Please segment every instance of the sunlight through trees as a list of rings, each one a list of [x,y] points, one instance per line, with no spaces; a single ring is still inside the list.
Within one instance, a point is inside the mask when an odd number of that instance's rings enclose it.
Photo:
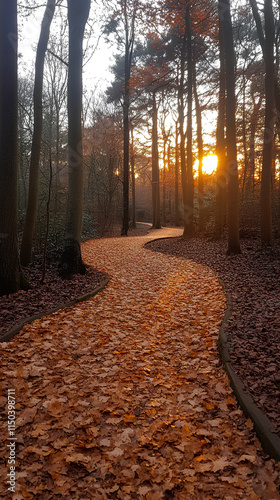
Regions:
[[[13,190],[18,192],[17,231],[21,248],[21,263],[25,265],[42,252],[46,231],[46,203],[50,192],[50,229],[48,237],[48,254],[61,254],[71,221],[76,221],[70,232],[79,247],[79,239],[100,236],[118,225],[123,236],[140,220],[152,223],[155,228],[170,224],[181,225],[187,238],[197,233],[210,235],[215,239],[229,236],[229,253],[240,252],[239,233],[261,235],[261,245],[271,245],[279,233],[277,222],[280,208],[279,183],[280,168],[278,138],[280,99],[278,76],[278,33],[275,21],[279,15],[279,4],[275,1],[265,0],[262,7],[254,1],[159,0],[151,4],[142,0],[113,0],[109,2],[87,3],[88,16],[83,35],[83,64],[74,54],[72,63],[68,54],[69,40],[67,11],[69,7],[67,0],[49,1],[39,6],[34,0],[17,4],[17,17],[19,26],[18,91],[19,120],[17,128],[18,146],[18,189],[13,179]],[[103,45],[110,79],[107,84],[99,71],[97,54],[101,54]],[[71,64],[80,66],[74,73],[83,72],[83,84],[80,76],[71,95]],[[80,129],[77,145],[70,145],[75,119]],[[67,121],[67,113],[76,104],[76,117]],[[7,210],[3,194],[0,201],[3,214]],[[1,99],[7,103],[7,89],[3,87]],[[79,169],[72,165],[74,157],[79,159]],[[229,40],[229,18],[232,24],[232,36]],[[53,167],[51,182],[49,176],[50,160]],[[72,0],[79,10],[80,0]],[[5,120],[3,106],[1,119]],[[0,169],[5,170],[3,159]],[[12,46],[14,39],[8,39]]]

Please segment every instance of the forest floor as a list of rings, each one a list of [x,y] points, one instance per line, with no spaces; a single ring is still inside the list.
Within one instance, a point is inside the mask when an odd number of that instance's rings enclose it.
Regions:
[[[49,311],[74,300],[78,297],[86,294],[98,287],[104,280],[105,274],[95,269],[88,266],[86,275],[74,275],[67,280],[61,279],[58,273],[58,268],[57,263],[53,260],[47,262],[45,278],[42,284],[42,263],[37,256],[28,268],[24,268],[24,274],[31,287],[28,291],[21,290],[11,296],[4,296],[0,297],[0,338],[6,333],[27,318]],[[132,236],[136,235],[139,236],[146,234],[151,228],[151,224],[140,223],[137,228],[128,232]],[[120,227],[114,227],[107,233],[107,237],[119,236],[121,232]]]
[[[193,238],[187,240],[180,238],[173,239],[161,240],[148,244],[148,248],[168,254],[191,259],[195,262],[209,266],[221,280],[226,292],[230,294],[231,315],[226,325],[225,331],[227,336],[231,361],[235,371],[239,376],[258,407],[268,416],[273,425],[275,431],[280,436],[280,303],[280,243],[276,241],[272,248],[261,251],[259,239],[251,240],[247,239],[241,240],[242,254],[229,257],[226,256],[227,240],[215,242],[203,239]]]
[[[0,427],[0,458],[3,477],[9,472],[7,438],[7,391],[14,388],[16,396],[16,495],[9,494],[5,480],[0,483],[0,498],[27,499],[140,499],[155,500],[166,499],[199,500],[222,499],[279,500],[280,467],[264,453],[254,433],[252,424],[238,407],[218,355],[217,344],[219,329],[226,307],[225,293],[214,271],[200,263],[148,250],[144,245],[154,238],[179,237],[181,230],[163,229],[137,237],[92,240],[83,244],[83,256],[86,263],[102,273],[109,273],[110,281],[107,287],[93,298],[37,320],[27,326],[10,342],[0,344],[2,393],[0,404],[2,415]],[[159,245],[161,250],[172,252],[172,241],[179,250],[181,239],[149,243],[154,248]],[[230,258],[231,269],[236,259]]]

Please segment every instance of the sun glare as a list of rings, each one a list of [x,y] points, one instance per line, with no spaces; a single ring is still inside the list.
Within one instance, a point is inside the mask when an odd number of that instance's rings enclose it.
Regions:
[[[215,155],[208,155],[203,158],[203,168],[202,166],[203,173],[210,175],[211,174],[215,171],[216,171],[217,165],[217,156]]]
[[[216,171],[217,165],[217,156],[212,154],[206,155],[208,156],[203,157],[203,163],[202,168],[203,174],[210,175]],[[196,160],[194,164],[194,177],[198,177],[198,160]]]

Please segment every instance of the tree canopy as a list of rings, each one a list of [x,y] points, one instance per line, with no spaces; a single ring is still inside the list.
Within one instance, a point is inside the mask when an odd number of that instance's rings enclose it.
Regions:
[[[143,0],[113,0],[109,2],[49,1],[41,4],[31,0],[25,3],[13,2],[13,28],[7,36],[4,31],[5,7],[2,1],[1,72],[10,71],[14,82],[9,88],[2,81],[0,114],[2,135],[10,125],[9,141],[1,140],[1,175],[6,179],[7,153],[18,152],[10,161],[10,191],[5,188],[0,198],[2,219],[1,250],[12,262],[7,266],[15,270],[17,289],[22,274],[18,262],[18,239],[21,245],[21,264],[25,266],[42,251],[47,234],[49,253],[62,253],[67,238],[76,241],[78,250],[82,237],[98,236],[114,225],[121,225],[121,234],[126,235],[139,217],[159,228],[163,224],[182,224],[186,239],[198,233],[228,238],[228,253],[240,253],[239,234],[260,234],[261,245],[271,245],[278,234],[279,188],[279,119],[276,110],[280,109],[278,31],[279,3],[273,0],[255,1],[158,0],[152,4]],[[91,64],[102,51],[99,47],[106,47],[106,54],[112,53],[107,63],[110,80],[106,85],[96,64]],[[13,218],[13,250],[8,251],[5,224],[8,216]],[[13,87],[17,98],[17,118],[5,111]],[[102,140],[96,124],[107,127]],[[14,67],[6,58],[7,49],[12,54]],[[17,22],[19,27],[19,48],[17,52]],[[83,270],[83,266],[72,266],[73,271]],[[6,271],[3,256],[2,277]],[[46,204],[48,204],[48,223],[46,223]],[[78,20],[84,11],[84,16],[79,26]],[[17,150],[11,143],[17,141]]]

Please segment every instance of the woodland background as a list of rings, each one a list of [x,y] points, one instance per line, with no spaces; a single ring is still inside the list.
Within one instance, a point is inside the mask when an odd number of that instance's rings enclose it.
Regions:
[[[240,253],[239,236],[258,237],[263,246],[270,245],[279,234],[279,122],[280,96],[278,79],[279,67],[279,3],[275,1],[215,1],[161,0],[151,4],[142,0],[120,0],[105,2],[50,0],[44,4],[33,1],[13,2],[8,7],[1,1],[1,130],[0,166],[1,176],[0,257],[1,295],[25,286],[18,258],[24,268],[40,254],[44,268],[51,255],[62,262],[61,273],[84,272],[79,249],[81,240],[106,235],[118,224],[124,236],[136,225],[136,220],[153,223],[155,228],[165,225],[184,225],[184,237],[199,234],[216,239],[228,235],[228,253]],[[100,44],[106,44],[111,50],[111,80],[107,87],[99,82],[94,88],[89,84],[88,63]],[[34,66],[25,59],[24,26],[41,25]],[[202,171],[206,160],[216,170]]]

